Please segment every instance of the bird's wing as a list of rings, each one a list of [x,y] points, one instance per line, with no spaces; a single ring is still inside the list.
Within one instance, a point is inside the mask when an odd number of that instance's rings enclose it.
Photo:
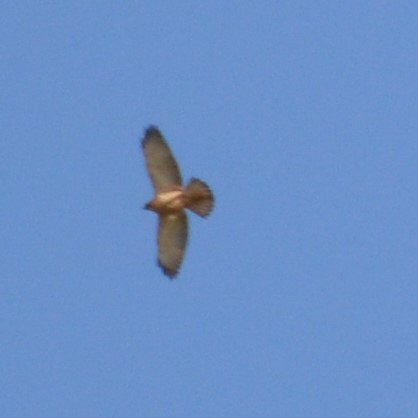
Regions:
[[[172,278],[178,273],[181,264],[184,256],[188,237],[188,221],[185,211],[182,211],[175,214],[161,215],[159,217],[158,246],[159,246],[158,259],[158,264],[163,270],[165,274]]]
[[[182,181],[181,174],[176,161],[168,145],[164,139],[160,131],[155,126],[150,126],[146,131],[142,143],[143,151],[146,159],[147,167],[150,176],[154,187],[157,193],[169,190],[174,186],[182,186]]]

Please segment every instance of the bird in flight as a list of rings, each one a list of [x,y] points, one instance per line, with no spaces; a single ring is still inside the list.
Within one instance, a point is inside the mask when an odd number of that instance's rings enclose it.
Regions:
[[[192,178],[185,188],[183,184],[182,177],[177,163],[167,143],[158,128],[152,125],[146,129],[142,144],[148,172],[152,182],[155,194],[154,198],[145,205],[145,209],[158,213],[158,264],[166,275],[173,278],[177,275],[184,257],[188,236],[188,220],[186,212],[186,208],[202,217],[207,217],[212,211],[214,204],[214,197],[208,185],[199,179]]]

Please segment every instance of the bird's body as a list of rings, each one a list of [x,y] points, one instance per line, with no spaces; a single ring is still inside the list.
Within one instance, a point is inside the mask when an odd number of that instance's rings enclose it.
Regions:
[[[153,200],[146,204],[146,208],[160,214],[172,214],[183,210],[186,206],[187,199],[184,191],[181,187],[177,190],[173,190],[165,192],[159,193],[155,196]]]
[[[202,217],[208,216],[213,209],[214,197],[209,187],[199,179],[191,179],[187,186],[183,187],[181,174],[176,161],[171,151],[159,130],[152,126],[146,130],[142,145],[148,169],[155,191],[153,199],[144,208],[156,212],[159,216],[159,225],[158,240],[159,248],[158,263],[165,273],[172,278],[177,274],[183,259],[188,237],[188,221],[185,209],[189,209]]]

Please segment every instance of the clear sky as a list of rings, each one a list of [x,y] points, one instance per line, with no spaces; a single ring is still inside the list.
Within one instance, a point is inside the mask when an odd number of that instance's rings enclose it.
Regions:
[[[0,175],[0,417],[244,417],[301,418],[418,417],[418,5],[412,1],[185,1],[110,1],[66,2],[5,0],[1,8],[0,128],[1,132]],[[185,261],[177,281],[165,278],[156,264],[156,215],[141,208],[153,195],[139,143],[144,130],[150,124],[159,125],[180,163],[184,178],[199,177],[212,186],[217,202],[213,215],[205,221],[191,214],[191,236]]]

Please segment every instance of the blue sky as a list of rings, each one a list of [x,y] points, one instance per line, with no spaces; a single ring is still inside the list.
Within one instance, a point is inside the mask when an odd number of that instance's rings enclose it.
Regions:
[[[0,125],[2,140],[0,159],[1,202],[0,279],[0,415],[6,417],[411,417],[418,417],[418,257],[418,117],[418,8],[413,1],[352,1],[348,2],[256,1],[155,1],[3,2],[1,13]],[[199,177],[210,184],[218,201],[213,215],[205,221],[191,215],[191,238],[179,279],[170,282],[156,266],[156,216],[141,209],[153,194],[139,145],[144,128],[152,123],[160,126],[181,165],[184,178]]]

